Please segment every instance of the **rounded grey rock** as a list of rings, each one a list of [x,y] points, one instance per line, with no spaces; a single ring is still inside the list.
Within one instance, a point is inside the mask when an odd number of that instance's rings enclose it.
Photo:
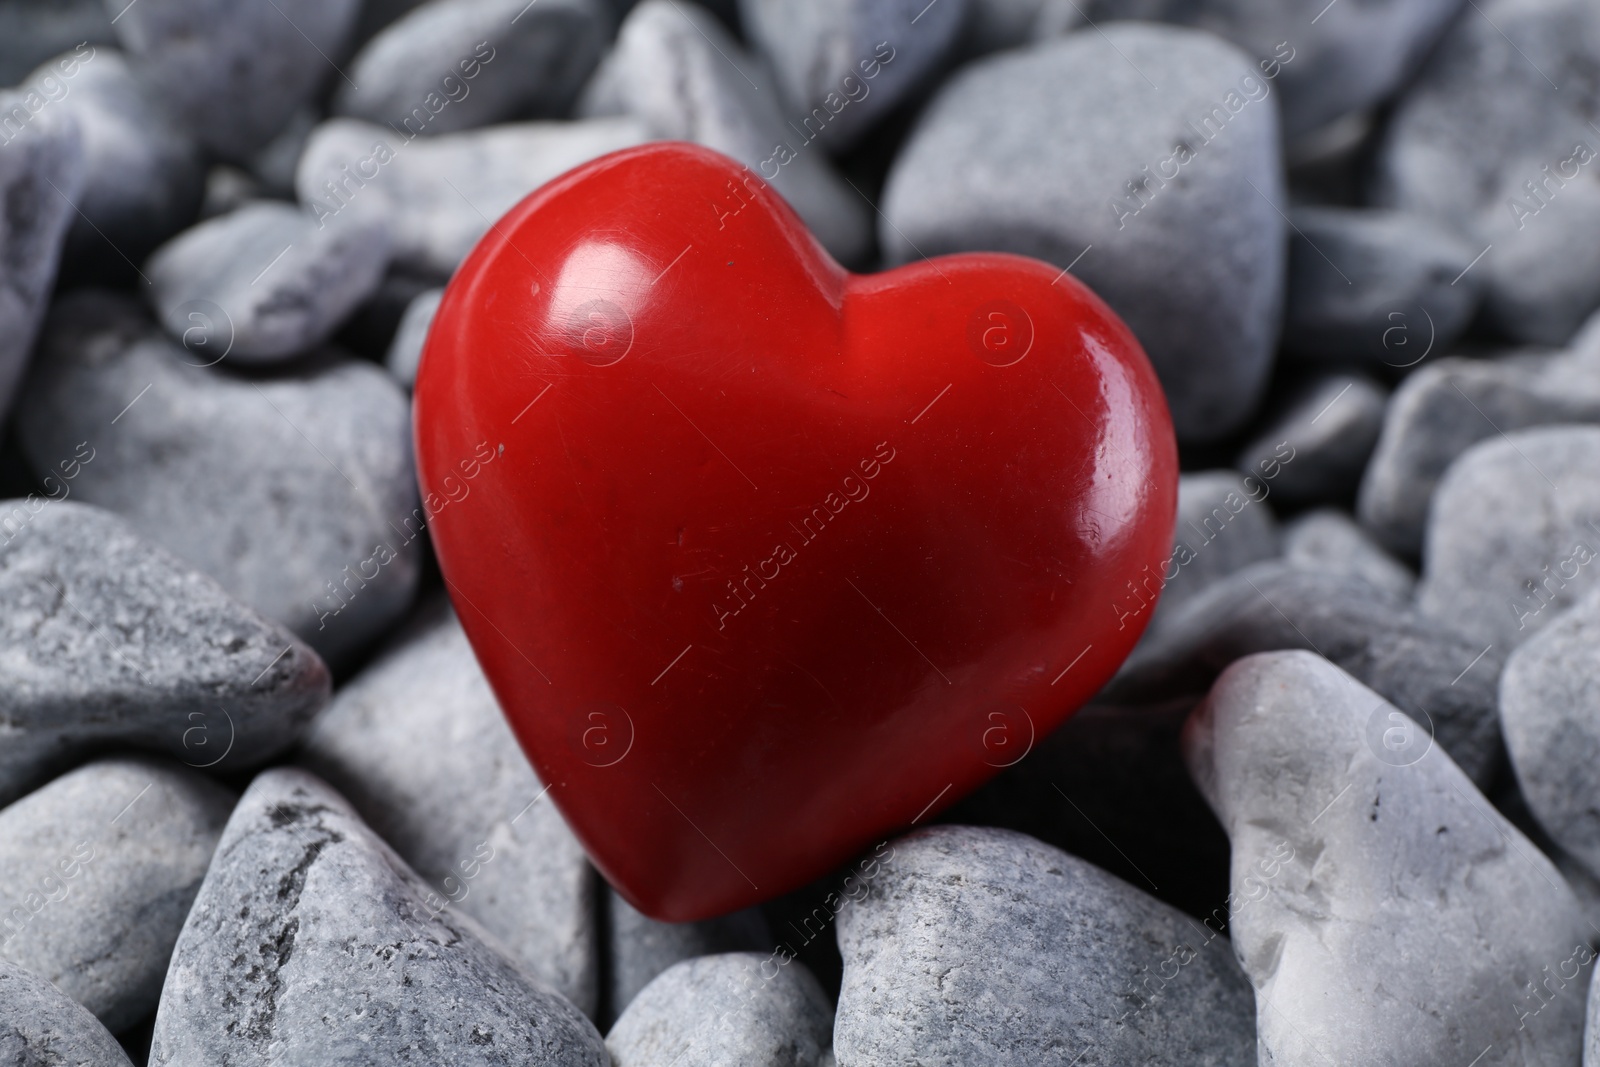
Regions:
[[[137,0],[103,0],[107,11],[115,17],[113,29],[136,69],[158,95],[208,147],[229,161],[244,162],[283,129],[299,106],[313,97],[324,80],[342,77],[328,57],[339,53],[357,15],[360,0]]]
[[[1220,439],[1237,429],[1255,408],[1268,379],[1279,331],[1285,271],[1285,225],[1276,95],[1247,56],[1209,34],[1154,24],[1127,23],[1083,30],[1022,51],[1003,53],[968,65],[944,84],[922,115],[890,171],[883,199],[880,242],[891,262],[971,250],[1009,251],[1040,258],[1072,271],[1126,321],[1150,357],[1165,390],[1179,439],[1196,442]]]
[[[1358,577],[1303,569],[1293,563],[1277,561],[1246,568],[1215,584],[1189,602],[1136,650],[1098,699],[1114,703],[1136,704],[1202,694],[1219,672],[1241,657],[1274,650],[1309,649],[1318,652],[1425,724],[1426,730],[1473,780],[1486,788],[1499,766],[1501,746],[1497,707],[1497,680],[1505,653],[1453,631],[1444,623],[1418,614],[1393,592],[1369,584]]]
[[[547,0],[531,5],[525,0],[429,0],[384,28],[355,55],[350,71],[351,83],[340,83],[333,104],[333,113],[424,134],[452,132],[520,118],[563,117],[601,56],[612,17],[602,0]]]
[[[1293,354],[1405,370],[1430,355],[1445,353],[1469,323],[1479,302],[1479,276],[1468,269],[1481,249],[1430,217],[1414,213],[1303,205],[1288,213],[1294,230],[1290,244],[1283,346]]]
[[[1574,350],[1555,357],[1541,354],[1514,355],[1490,361],[1449,358],[1419,369],[1402,383],[1391,398],[1377,445],[1362,479],[1357,502],[1359,520],[1391,551],[1411,558],[1421,554],[1430,503],[1448,466],[1475,443],[1498,434],[1550,423],[1600,422],[1600,358]]]
[[[79,195],[85,174],[82,140],[76,120],[66,111],[50,108],[49,99],[36,91],[0,91],[0,201],[6,205],[4,226],[0,228],[0,420],[9,410],[26,366],[54,283],[65,236],[74,217],[72,200]]]
[[[1283,457],[1277,450],[1286,443],[1292,460],[1285,461],[1273,487],[1289,503],[1320,503],[1342,500],[1353,495],[1383,426],[1389,392],[1363,375],[1336,373],[1309,379],[1290,392],[1257,438],[1244,448],[1235,463],[1239,470],[1255,475]]]
[[[1145,614],[1147,602],[1159,593],[1153,619],[1164,620],[1212,584],[1243,567],[1280,554],[1278,523],[1267,501],[1273,484],[1264,471],[1283,472],[1282,464],[1246,476],[1225,469],[1180,475],[1172,557],[1161,575],[1147,570],[1130,584],[1130,598],[1116,610],[1131,623]]]
[[[632,119],[562,122],[516,123],[429,138],[402,136],[390,127],[337,118],[319,125],[308,142],[295,177],[299,201],[321,222],[348,214],[380,220],[388,227],[395,264],[421,274],[447,278],[497,218],[544,183],[587,161],[646,140],[644,129]]]
[[[236,797],[195,771],[169,761],[144,757],[106,759],[89,763],[0,810],[0,871],[6,872],[0,888],[0,955],[47,979],[94,1014],[109,1030],[121,1032],[154,1010],[172,950]]]
[[[378,221],[353,216],[320,221],[291,205],[262,200],[191,227],[155,251],[144,268],[152,284],[148,293],[153,309],[173,338],[182,342],[220,312],[222,329],[231,342],[227,357],[243,365],[265,363],[301,355],[321,345],[381,281],[388,261],[390,231]]]
[[[832,1067],[833,1008],[826,994],[802,963],[786,960],[781,966],[763,953],[734,953],[704,956],[673,965],[645,987],[622,1014],[605,1038],[613,1067],[720,1067],[734,1063],[744,1067]]]
[[[830,150],[847,150],[935,73],[956,43],[967,16],[967,0],[813,0],[805,4],[785,0],[740,0],[739,8],[745,33],[769,60],[790,116]]]
[[[321,659],[285,629],[230,598],[220,586],[139,537],[128,522],[111,513],[64,499],[106,455],[91,447],[64,455],[43,480],[54,496],[0,502],[0,686],[0,722],[6,723],[6,741],[0,748],[0,803],[6,803],[97,749],[129,746],[164,752],[192,767],[231,771],[259,764],[288,748],[329,695],[331,679]]]
[[[1094,0],[1084,5],[1088,16],[1098,24],[1110,19],[1152,19],[1189,25],[1218,34],[1263,62],[1280,64],[1285,132],[1291,138],[1300,138],[1350,113],[1380,104],[1406,82],[1462,5],[1462,0],[1395,0],[1379,4],[1336,4],[1327,8],[1283,4],[1272,0]]]
[[[244,381],[213,367],[225,338],[214,335],[186,349],[175,345],[129,301],[87,291],[63,299],[52,312],[18,425],[23,448],[36,470],[46,471],[86,440],[97,453],[72,486],[81,499],[124,515],[144,536],[215,579],[238,600],[282,623],[328,659],[342,660],[396,620],[410,604],[422,564],[417,541],[426,517],[418,506],[411,450],[409,403],[390,375],[366,361],[328,359],[283,378]]]
[[[833,1038],[839,1067],[944,1063],[975,1067],[1057,1067],[1081,1056],[1088,1062],[1254,1066],[1256,1053],[1250,989],[1224,938],[1094,866],[1024,835],[1002,830],[940,825],[896,839],[862,902],[839,913],[838,937],[845,968]]]
[[[425,623],[404,636],[342,690],[309,729],[298,760],[338,789],[427,884],[429,906],[461,911],[482,923],[527,971],[592,1015],[598,998],[597,879],[583,852],[521,751],[456,619],[447,612],[428,611]]]
[[[1192,773],[1232,841],[1231,923],[1233,947],[1256,991],[1261,1063],[1463,1064],[1572,1065],[1582,1041],[1584,991],[1594,960],[1581,906],[1552,863],[1494,808],[1417,724],[1349,675],[1309,651],[1287,651],[1248,656],[1225,671],[1185,728],[1185,750]],[[1538,995],[1534,986],[1571,961],[1573,972]]]
[[[1600,761],[1600,594],[1591,594],[1561,614],[1513,652],[1507,662],[1500,683],[1500,715],[1508,753],[1528,807],[1551,838],[1593,874],[1600,874],[1600,786],[1593,771]]]
[[[1481,642],[1493,642],[1508,653],[1577,599],[1600,587],[1600,493],[1594,474],[1600,467],[1600,426],[1553,426],[1504,434],[1475,445],[1451,465],[1440,484],[1432,503],[1417,601],[1420,611]]]
[[[321,120],[321,111],[308,103],[297,109],[283,129],[249,159],[247,167],[250,176],[274,197],[294,199],[294,181],[299,159],[311,134]]]
[[[178,941],[156,1016],[151,1065],[265,1067],[269,1064],[452,1064],[468,1067],[608,1067],[603,1040],[579,1010],[505,957],[477,923],[452,909],[435,911],[427,899],[428,885],[365,824],[337,792],[305,771],[280,768],[259,775],[236,806]]]
[[[85,176],[67,236],[65,257],[81,269],[91,257],[104,257],[120,267],[125,259],[140,263],[153,247],[188,224],[199,210],[204,182],[204,159],[198,143],[132,73],[125,57],[112,46],[69,51],[48,61],[29,75],[24,85],[54,88],[60,99],[53,105],[74,116],[82,138]]]
[[[22,1067],[133,1067],[120,1043],[88,1012],[45,979],[0,958],[0,1063]]]
[[[1593,57],[1600,52],[1600,8],[1588,0],[1482,0],[1453,24],[1397,107],[1378,157],[1378,199],[1384,204],[1432,215],[1454,228],[1485,254],[1473,271],[1482,278],[1488,316],[1508,335],[1524,342],[1563,343],[1600,301],[1600,185],[1593,176],[1600,167],[1600,137],[1588,122],[1600,109],[1600,82],[1593,75]]]
[[[630,115],[642,123],[653,139],[692,141],[729,156],[772,185],[790,203],[829,252],[845,263],[858,263],[871,245],[870,205],[833,170],[822,147],[811,143],[817,136],[803,125],[786,122],[778,107],[776,87],[768,70],[741,47],[714,16],[689,0],[643,0],[623,21],[616,45],[596,73],[579,104],[579,113],[590,116]]]
[[[356,51],[378,33],[416,8],[426,0],[363,0],[355,27],[350,36],[351,52]]]
[[[258,180],[246,172],[227,164],[221,164],[208,169],[205,192],[199,212],[200,221],[230,214],[252,201],[265,199],[267,194]]]
[[[444,292],[443,288],[431,288],[417,295],[407,305],[385,357],[385,366],[396,379],[409,389],[414,386],[426,339]]]
[[[624,1011],[646,986],[666,970],[684,961],[713,954],[772,949],[772,937],[760,910],[752,908],[707,920],[680,923],[664,922],[644,916],[608,887],[607,894],[609,940],[607,945],[610,1005],[614,1014]]]
[[[1417,577],[1408,567],[1390,555],[1346,513],[1334,508],[1320,508],[1297,517],[1283,528],[1283,557],[1290,565],[1324,574],[1346,575],[1360,579],[1405,601],[1410,601]]]
[[[0,0],[0,87],[20,84],[30,71],[47,59],[86,43],[95,46],[115,43],[114,29],[101,0]]]
[[[1227,894],[1228,840],[1188,776],[1179,741],[1182,727],[1197,696],[1119,706],[1104,691],[1050,733],[1041,733],[1023,758],[939,815],[940,822],[997,827],[1021,832],[1062,850],[1151,893],[1160,900],[1194,916],[1204,916],[1220,906]]]
[[[964,53],[976,55],[1012,48],[1080,28],[1084,21],[1083,9],[1072,0],[968,0],[966,22],[956,44]]]

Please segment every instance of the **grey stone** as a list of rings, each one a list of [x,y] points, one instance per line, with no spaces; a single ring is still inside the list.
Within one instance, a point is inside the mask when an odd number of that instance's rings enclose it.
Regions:
[[[888,174],[879,239],[890,261],[954,252],[991,249],[1030,255],[1070,269],[1129,323],[1161,377],[1180,440],[1198,442],[1226,437],[1250,415],[1265,387],[1278,335],[1285,271],[1285,227],[1276,99],[1245,54],[1205,33],[1158,25],[1129,23],[1079,31],[1023,51],[1000,54],[969,65],[948,80],[924,112]],[[1231,115],[1223,101],[1239,102]]]
[[[1306,380],[1287,393],[1275,414],[1256,439],[1241,451],[1235,466],[1252,475],[1269,468],[1274,460],[1282,460],[1282,470],[1271,486],[1288,502],[1300,504],[1333,502],[1352,497],[1383,426],[1389,392],[1362,374],[1334,373]],[[1287,460],[1278,451],[1285,442],[1291,451]]]
[[[173,345],[130,301],[88,291],[65,298],[53,310],[18,425],[22,447],[37,470],[48,470],[86,439],[98,454],[73,483],[80,499],[123,514],[143,535],[213,578],[239,600],[285,625],[328,659],[342,660],[393,622],[408,607],[419,576],[418,531],[422,523],[412,462],[409,406],[401,388],[381,369],[363,361],[329,359],[276,380],[243,380],[199,364],[216,361],[209,347]]]
[[[350,35],[351,52],[355,52],[380,31],[419,6],[426,0],[363,0],[355,28]]]
[[[894,1064],[960,1063],[965,1067],[1059,1065],[1086,1054],[1085,1062],[1255,1065],[1256,1057],[1249,987],[1227,947],[1193,921],[1094,866],[1024,835],[1002,830],[940,826],[897,839],[861,902],[840,912],[838,933],[845,966],[834,1037],[839,1067]],[[1170,963],[1175,976],[1157,975]]]
[[[1095,0],[1084,7],[1096,23],[1111,19],[1152,19],[1186,24],[1215,33],[1258,59],[1265,74],[1280,64],[1285,133],[1296,139],[1351,113],[1381,103],[1407,81],[1451,19],[1462,7],[1462,0],[1401,0],[1379,4],[1337,4],[1325,10],[1286,5],[1270,0]]]
[[[113,28],[101,0],[0,0],[0,87],[20,84],[31,70],[47,59],[85,43],[95,46],[114,43],[115,37]]]
[[[1289,213],[1293,231],[1290,244],[1283,347],[1298,355],[1401,369],[1414,366],[1429,354],[1446,352],[1472,319],[1479,300],[1479,275],[1468,270],[1480,249],[1430,217],[1414,213],[1302,205]]]
[[[136,69],[158,95],[205,144],[229,162],[244,162],[284,129],[297,109],[329,78],[343,78],[328,57],[339,53],[357,15],[360,0],[140,0],[134,5],[122,0],[103,0],[115,19],[114,30]]]
[[[967,15],[965,0],[815,0],[801,5],[783,0],[739,0],[741,19],[746,35],[768,57],[789,112],[799,123],[811,118],[814,136],[831,151],[850,148],[935,73],[955,44]]]
[[[1229,856],[1227,839],[1189,777],[1179,742],[1182,726],[1198,699],[1191,696],[1130,706],[1112,704],[1101,694],[1050,733],[1038,732],[1032,747],[993,762],[1014,762],[981,787],[938,815],[939,822],[998,827],[1028,834],[1147,891],[1164,902],[1197,917],[1211,913],[1227,896]]]
[[[605,1038],[613,1067],[720,1067],[734,1063],[744,1067],[832,1067],[833,1005],[804,964],[787,960],[782,967],[761,953],[734,953],[701,957],[675,964],[650,983],[629,1005]]]
[[[662,922],[641,914],[612,890],[607,890],[609,937],[607,945],[610,1007],[615,1014],[624,1011],[646,986],[666,970],[686,960],[723,953],[772,949],[772,936],[760,911],[754,908],[707,920],[683,923]]]
[[[321,120],[320,112],[312,105],[304,105],[294,113],[285,127],[248,160],[248,171],[271,195],[284,199],[294,199],[294,182],[299,159],[310,136]]]
[[[426,134],[452,132],[519,118],[563,117],[600,58],[610,26],[610,15],[602,0],[547,0],[531,5],[525,0],[432,0],[410,11],[377,34],[353,59],[350,83],[340,83],[333,104],[333,113]]]
[[[834,257],[848,263],[858,263],[871,247],[870,205],[832,170],[824,150],[809,143],[815,134],[784,121],[771,75],[760,62],[743,50],[712,14],[688,0],[643,0],[624,20],[614,49],[600,67],[579,104],[579,113],[595,117],[626,114],[636,117],[655,139],[689,140],[722,153],[745,165],[783,195]]]
[[[1429,507],[1441,478],[1451,463],[1476,442],[1502,433],[1550,423],[1600,422],[1600,360],[1575,350],[1554,356],[1530,353],[1488,361],[1448,358],[1418,369],[1403,382],[1391,399],[1379,439],[1360,486],[1356,509],[1361,522],[1391,551],[1412,558],[1421,553]]]
[[[1084,22],[1083,10],[1072,0],[968,0],[966,21],[956,46],[969,54],[980,54],[1017,47],[1079,28]]]
[[[1263,653],[1237,662],[1222,675],[1185,730],[1185,750],[1196,781],[1228,831],[1232,846],[1232,946],[1255,987],[1262,1063],[1419,1064],[1571,1065],[1582,1038],[1584,972],[1578,982],[1554,977],[1568,960],[1575,974],[1594,959],[1579,902],[1551,863],[1484,799],[1450,758],[1395,707],[1342,671],[1308,651]],[[1543,998],[1534,985],[1554,979]]]
[[[527,971],[592,1016],[598,997],[597,880],[585,856],[520,749],[458,623],[447,611],[429,610],[424,621],[345,687],[309,730],[298,760],[336,787],[427,884],[429,906],[462,911],[483,924]]]
[[[1600,871],[1600,785],[1593,771],[1600,762],[1600,668],[1600,594],[1592,593],[1562,613],[1514,651],[1506,663],[1500,686],[1500,715],[1508,753],[1529,810],[1552,839],[1593,874]]]
[[[48,101],[25,94],[0,91],[0,115],[15,116],[19,113],[31,116],[15,131],[0,126],[0,199],[6,206],[0,222],[0,420],[7,414],[26,366],[55,279],[63,242],[74,213],[71,203],[79,194],[84,178],[82,139],[75,119],[60,110],[49,110]]]
[[[1203,693],[1218,673],[1240,657],[1273,650],[1308,649],[1318,652],[1427,725],[1430,733],[1473,780],[1486,787],[1499,765],[1500,741],[1495,688],[1505,651],[1451,631],[1447,625],[1419,614],[1391,593],[1349,575],[1305,570],[1285,561],[1249,567],[1216,584],[1189,603],[1137,649],[1098,699],[1115,703],[1140,703]]]
[[[78,267],[94,256],[120,266],[141,261],[153,247],[191,222],[201,202],[205,163],[198,143],[132,73],[124,56],[114,48],[102,46],[84,58],[72,50],[49,61],[28,75],[26,87],[53,87],[60,98],[51,105],[74,117],[82,139],[85,177],[72,214],[64,255]]]
[[[1484,283],[1486,313],[1503,330],[1517,340],[1557,345],[1565,340],[1600,301],[1600,184],[1593,179],[1600,162],[1600,138],[1588,122],[1600,108],[1600,81],[1593,76],[1593,57],[1600,52],[1600,8],[1587,0],[1484,0],[1454,23],[1396,109],[1378,158],[1378,202],[1431,215],[1456,229],[1486,255],[1474,269]]]
[[[231,165],[222,164],[210,168],[207,173],[205,191],[198,216],[202,220],[223,216],[235,211],[252,201],[265,199],[269,196],[261,183],[249,173]]]
[[[193,770],[165,760],[143,757],[99,760],[63,776],[0,811],[0,867],[6,882],[0,889],[0,955],[44,977],[96,1015],[109,1030],[120,1032],[154,1011],[171,952],[236,797]]]
[[[494,221],[540,185],[593,158],[645,141],[645,131],[630,118],[571,123],[518,123],[429,138],[406,138],[388,127],[335,118],[318,126],[301,157],[296,179],[298,198],[320,221],[348,213],[383,220],[389,228],[394,262],[418,273],[447,278]]]
[[[324,343],[355,307],[376,290],[388,263],[389,229],[376,220],[350,216],[322,223],[292,205],[264,201],[245,204],[233,212],[195,225],[156,250],[144,268],[152,284],[148,293],[153,309],[173,338],[182,341],[196,327],[195,313],[223,316],[228,358],[242,364],[261,364],[304,354]]]
[[[1277,556],[1280,551],[1278,525],[1271,507],[1266,504],[1272,484],[1261,471],[1247,478],[1234,471],[1218,470],[1180,475],[1172,558],[1163,575],[1145,574],[1131,584],[1135,606],[1157,592],[1161,596],[1153,618],[1163,620],[1215,582],[1245,566]],[[1129,621],[1142,615],[1144,608],[1136,607]]]
[[[1390,555],[1346,513],[1334,508],[1320,508],[1297,517],[1283,528],[1283,558],[1292,565],[1321,573],[1353,576],[1392,594],[1398,599],[1410,600],[1417,578],[1410,569]]]
[[[385,366],[395,378],[409,389],[414,386],[427,335],[444,293],[443,288],[431,288],[414,297],[407,306],[385,358]]]
[[[601,1036],[575,1007],[502,955],[479,925],[450,908],[435,912],[427,901],[428,885],[370,830],[339,794],[305,771],[280,768],[258,775],[234,811],[177,944],[156,1018],[150,1063],[159,1065],[384,1064],[456,1064],[465,1067],[607,1067]]]
[[[1588,1001],[1585,1016],[1585,1032],[1582,1063],[1586,1067],[1593,1067],[1600,1062],[1600,984],[1591,983],[1588,996]]]
[[[1493,642],[1507,653],[1577,599],[1600,586],[1600,495],[1593,475],[1600,466],[1600,426],[1553,426],[1504,434],[1475,445],[1449,467],[1432,502],[1417,602],[1422,613],[1451,625],[1479,642]]]
[[[6,803],[95,750],[127,745],[165,752],[192,766],[230,771],[259,764],[288,748],[329,694],[330,678],[322,661],[291,634],[229,598],[219,586],[137,536],[128,523],[110,513],[63,499],[106,454],[90,448],[65,452],[45,483],[56,495],[0,502],[0,636],[0,722],[6,723],[6,742],[0,749],[0,803]]]
[[[88,1012],[46,980],[0,958],[0,1063],[22,1067],[133,1067],[130,1060],[115,1038]]]
[[[1583,864],[1553,845],[1544,845],[1542,849],[1555,865],[1578,899],[1591,928],[1600,925],[1600,883]]]

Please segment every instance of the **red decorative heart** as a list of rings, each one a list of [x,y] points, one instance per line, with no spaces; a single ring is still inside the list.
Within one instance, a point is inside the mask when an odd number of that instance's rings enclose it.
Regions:
[[[949,256],[870,276],[850,275],[827,256],[789,207],[750,170],[695,145],[653,144],[605,156],[542,187],[497,223],[457,272],[436,315],[416,387],[415,430],[425,512],[448,586],[478,657],[531,761],[600,870],[635,908],[665,920],[691,920],[729,911],[804,885],[896,829],[921,822],[1022,755],[1106,682],[1150,616],[1127,586],[1154,590],[1169,553],[1176,501],[1177,452],[1161,389],[1135,338],[1100,300],[1066,273],[1039,261],[998,253]]]

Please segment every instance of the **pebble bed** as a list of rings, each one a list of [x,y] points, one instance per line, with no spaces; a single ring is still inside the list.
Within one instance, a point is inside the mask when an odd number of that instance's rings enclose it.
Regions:
[[[0,0],[0,145],[0,1022],[0,1067],[431,1064],[629,1067],[1600,1066],[1600,347],[1600,3],[1574,0],[292,0]],[[1106,611],[1149,627],[1134,654],[1090,705],[971,796],[806,889],[713,921],[667,925],[637,913],[599,879],[514,741],[446,599],[415,486],[410,390],[441,287],[493,221],[540,184],[599,154],[657,139],[688,139],[734,157],[783,194],[835,258],[861,272],[973,249],[1030,254],[1074,273],[1133,327],[1165,387],[1184,468],[1172,558]]]

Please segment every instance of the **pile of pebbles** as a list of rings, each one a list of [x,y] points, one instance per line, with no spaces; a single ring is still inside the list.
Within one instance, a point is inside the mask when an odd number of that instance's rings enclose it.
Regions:
[[[1585,0],[820,0],[0,0],[0,142],[0,892],[0,1065],[613,1064],[617,1067],[1160,1064],[1600,1065],[1600,710],[1600,6]],[[1185,468],[1172,561],[1131,581],[1106,620],[1150,622],[1136,653],[1088,708],[942,817],[799,893],[705,923],[664,925],[634,911],[599,880],[515,744],[444,596],[418,512],[408,395],[441,286],[494,219],[546,179],[611,150],[663,138],[696,140],[760,172],[845,265],[869,271],[943,253],[997,248],[1045,258],[1094,287],[1138,334],[1165,385]]]

